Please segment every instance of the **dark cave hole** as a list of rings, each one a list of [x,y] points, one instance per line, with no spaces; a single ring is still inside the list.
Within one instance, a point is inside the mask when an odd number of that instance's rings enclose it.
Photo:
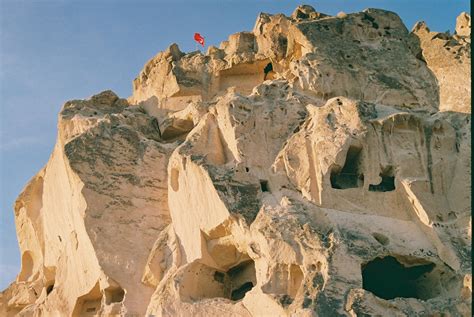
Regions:
[[[230,299],[235,301],[240,300],[245,296],[245,294],[253,288],[255,280],[255,266],[254,261],[250,260],[241,263],[233,267],[227,271],[227,275],[229,276],[230,280],[230,286],[231,290]]]
[[[249,265],[253,264],[253,262],[251,261],[245,261],[247,262],[243,262],[231,268],[227,271],[227,273],[231,278],[237,276],[243,272],[247,267]]]
[[[389,168],[379,174],[382,179],[380,183],[375,185],[371,184],[369,186],[369,191],[380,192],[384,192],[391,191],[395,190],[395,178],[393,175],[393,168]]]
[[[279,300],[280,304],[281,304],[285,307],[286,307],[292,304],[293,302],[293,298],[291,298],[288,294],[284,294],[286,295],[281,296]]]
[[[225,275],[225,273],[217,271],[214,274],[214,280],[220,283],[224,283]]]
[[[391,256],[381,258],[377,258],[362,266],[362,270],[363,288],[368,291],[381,298],[388,300],[399,297],[420,299],[424,300],[435,297],[439,294],[437,287],[439,283],[439,275],[431,273],[435,267],[435,263],[407,267],[402,264],[395,258]]]
[[[344,166],[341,170],[335,169],[332,170],[330,178],[332,188],[337,189],[343,189],[363,187],[364,174],[360,172],[361,160],[361,153],[362,148],[351,146],[348,150]]]
[[[245,294],[252,289],[254,285],[253,284],[252,282],[246,282],[238,288],[234,290],[232,290],[231,296],[231,300],[236,301],[241,299],[244,298]]]
[[[177,138],[186,136],[194,127],[194,122],[190,119],[175,119],[172,124],[168,125],[164,124],[161,128],[158,126],[158,122],[155,118],[153,122],[156,125],[155,130],[159,131],[162,139],[166,141],[173,141]],[[163,129],[162,133],[160,129]]]
[[[270,191],[268,185],[268,181],[264,180],[260,180],[260,185],[262,192],[268,192]]]
[[[54,287],[54,283],[52,284],[48,286],[47,286],[46,290],[46,294],[49,295],[52,291]]]
[[[217,270],[206,265],[197,262],[190,266],[183,277],[186,282],[180,288],[180,293],[186,301],[193,302],[208,298],[226,298],[235,301],[242,300],[247,292],[251,290],[256,284],[256,275],[255,264],[253,260],[248,260],[235,265],[227,270]]]
[[[268,74],[272,71],[273,71],[273,68],[272,63],[269,63],[265,66],[264,71],[264,80],[266,80]]]
[[[125,290],[120,287],[115,287],[117,288],[109,288],[105,290],[105,294],[106,304],[108,305],[112,303],[118,303],[123,301],[125,296]]]

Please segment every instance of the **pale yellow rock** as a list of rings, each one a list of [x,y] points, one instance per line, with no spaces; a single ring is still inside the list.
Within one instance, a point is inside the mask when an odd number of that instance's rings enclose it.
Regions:
[[[471,236],[470,71],[470,17],[464,12],[457,20],[456,35],[432,32],[421,22],[409,33],[396,13],[375,9],[332,17],[303,4],[290,17],[260,13],[252,31],[233,34],[219,46],[185,54],[174,44],[150,60],[134,81],[132,95],[125,101],[109,90],[87,99],[66,102],[59,116],[57,143],[48,163],[27,185],[15,203],[15,219],[23,264],[16,280],[0,294],[0,316],[234,316],[428,316],[440,314],[470,316],[472,287]]]
[[[15,300],[16,305],[29,306],[30,310],[62,315],[78,315],[110,311],[144,314],[143,298],[151,297],[153,289],[140,283],[142,271],[135,268],[144,266],[147,255],[158,234],[170,221],[167,203],[166,170],[168,156],[174,146],[158,143],[159,135],[153,124],[154,118],[140,112],[138,108],[127,108],[127,103],[111,92],[104,92],[86,101],[72,101],[65,104],[60,114],[57,144],[47,165],[27,186],[16,202],[15,211],[19,242],[22,253],[22,268],[16,283],[26,283],[34,288],[36,295],[27,302]]]
[[[471,113],[471,62],[470,15],[463,13],[457,18],[456,29],[456,35],[452,36],[445,33],[433,32],[428,28],[424,22],[418,22],[414,27],[412,31],[415,36],[419,39],[421,50],[417,56],[425,61],[427,65],[436,77],[439,88],[439,109],[442,111],[454,111],[467,113]]]
[[[456,26],[455,30],[457,35],[470,37],[471,31],[471,19],[470,15],[465,12],[463,12],[457,17],[456,22]]]

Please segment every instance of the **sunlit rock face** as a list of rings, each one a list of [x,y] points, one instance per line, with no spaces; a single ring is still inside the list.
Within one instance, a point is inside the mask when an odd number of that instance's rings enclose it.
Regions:
[[[410,33],[395,13],[373,8],[351,14],[325,15],[306,5],[298,7],[291,16],[260,14],[252,31],[233,34],[218,47],[209,47],[206,52],[182,53],[175,43],[151,59],[133,82],[133,94],[126,100],[107,90],[87,100],[67,101],[59,115],[57,143],[48,163],[26,186],[15,204],[15,216],[23,266],[15,281],[0,296],[0,316],[360,316],[365,315],[404,316],[448,314],[470,317],[471,302],[470,129],[470,16],[464,12],[458,17],[455,35],[433,32],[421,21]]]

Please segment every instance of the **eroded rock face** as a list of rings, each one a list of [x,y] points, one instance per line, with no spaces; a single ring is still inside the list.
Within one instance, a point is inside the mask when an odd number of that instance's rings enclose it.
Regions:
[[[442,111],[451,111],[471,113],[471,48],[470,25],[470,16],[464,12],[456,19],[456,31],[454,35],[443,33],[430,31],[424,22],[418,22],[414,27],[412,32],[419,40],[421,48],[419,55],[425,60],[428,67],[434,74],[438,83],[439,89],[440,105],[439,109]]]
[[[59,116],[57,144],[47,165],[28,183],[15,204],[15,216],[23,264],[17,279],[0,296],[0,314],[8,316],[70,315],[247,316],[429,315],[446,312],[467,317],[471,308],[470,95],[470,18],[465,12],[458,18],[456,35],[435,33],[419,22],[410,34],[396,13],[375,9],[332,17],[305,6],[298,7],[290,17],[261,13],[253,31],[234,34],[218,48],[210,46],[205,56],[199,52],[183,54],[175,44],[149,61],[133,83],[133,95],[125,101],[108,90],[86,100],[67,101]]]

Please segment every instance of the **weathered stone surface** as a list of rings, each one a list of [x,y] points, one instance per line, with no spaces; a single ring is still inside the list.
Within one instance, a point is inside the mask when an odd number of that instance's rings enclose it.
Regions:
[[[7,316],[119,315],[190,316],[334,316],[392,315],[404,316],[445,314],[470,317],[472,287],[471,283],[470,96],[470,17],[465,13],[458,17],[456,35],[432,32],[421,22],[409,33],[396,13],[375,9],[332,17],[307,6],[299,6],[290,17],[260,13],[253,31],[233,34],[218,47],[209,47],[206,54],[181,52],[175,43],[149,61],[133,83],[133,95],[126,101],[108,90],[88,99],[68,101],[59,115],[57,144],[48,163],[26,186],[15,204],[15,216],[23,266],[15,282],[0,294],[0,314]]]
[[[463,12],[457,17],[456,22],[456,26],[455,30],[457,35],[461,36],[470,37],[471,31],[471,19],[470,15],[465,12]]]
[[[22,268],[14,288],[28,285],[30,295],[13,296],[9,301],[16,307],[45,314],[78,315],[88,312],[117,313],[124,312],[123,307],[130,313],[144,313],[143,299],[151,296],[153,289],[140,283],[142,272],[136,267],[144,267],[147,255],[160,231],[170,222],[169,210],[166,202],[167,192],[167,177],[166,170],[168,157],[175,146],[159,143],[159,134],[152,125],[153,118],[132,107],[109,90],[84,101],[70,101],[65,104],[59,116],[57,145],[46,167],[30,181],[16,202],[15,211],[19,242],[22,253]],[[53,289],[46,295],[49,286]]]
[[[420,22],[415,25],[413,29],[413,33],[419,40],[422,51],[419,54],[436,77],[439,88],[440,104],[439,111],[451,111],[471,113],[471,63],[470,30],[470,16],[463,12],[457,19],[455,35],[437,32],[431,32],[424,22]]]

